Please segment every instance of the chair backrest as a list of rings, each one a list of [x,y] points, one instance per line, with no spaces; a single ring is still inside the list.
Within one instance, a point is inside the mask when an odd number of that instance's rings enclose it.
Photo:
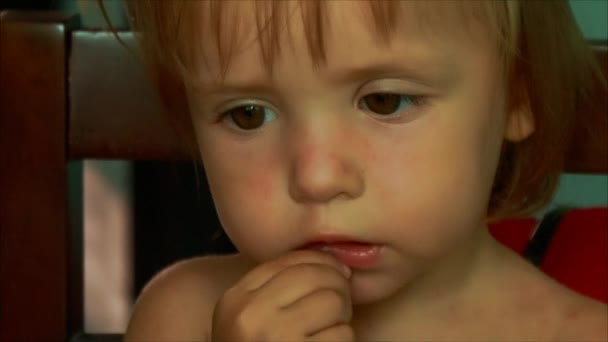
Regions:
[[[110,31],[91,32],[79,30],[78,17],[57,12],[4,12],[0,17],[0,340],[59,341],[69,339],[83,331],[82,206],[81,169],[69,162],[87,158],[173,160],[188,159],[188,151],[178,143],[164,118],[158,95],[146,76],[144,69],[133,54],[120,45]],[[566,172],[608,173],[608,127],[598,125],[597,134],[604,139],[589,140],[585,131],[580,133],[569,155]],[[600,119],[606,116],[606,96],[602,96],[586,116]],[[604,71],[608,70],[608,60],[605,44],[596,50]],[[122,40],[133,43],[131,33],[121,33]]]

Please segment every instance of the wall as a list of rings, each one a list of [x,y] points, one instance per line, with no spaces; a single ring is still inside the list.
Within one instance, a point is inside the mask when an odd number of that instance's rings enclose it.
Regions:
[[[539,214],[539,216],[548,210],[559,205],[568,205],[578,207],[608,206],[608,175],[602,175],[596,176],[566,174],[560,178],[560,185],[553,201],[548,207]],[[570,2],[573,12],[585,38],[596,40],[608,40],[608,0],[571,0]]]

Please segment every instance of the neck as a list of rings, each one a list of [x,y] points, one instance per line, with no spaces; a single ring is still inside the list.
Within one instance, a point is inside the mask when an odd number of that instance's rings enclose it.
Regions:
[[[353,325],[359,336],[376,336],[376,331],[395,336],[395,331],[407,331],[416,336],[416,330],[431,328],[436,330],[454,321],[454,317],[462,316],[462,312],[477,312],[487,310],[489,303],[497,298],[496,291],[488,291],[488,289],[496,289],[501,281],[504,263],[510,253],[490,236],[486,228],[478,230],[474,237],[437,262],[431,271],[418,277],[391,297],[380,302],[354,307]],[[400,338],[405,336],[398,332]]]

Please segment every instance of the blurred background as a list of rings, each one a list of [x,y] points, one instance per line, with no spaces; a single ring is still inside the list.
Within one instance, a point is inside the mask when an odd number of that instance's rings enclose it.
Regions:
[[[133,302],[144,285],[156,272],[177,260],[205,254],[231,252],[234,248],[221,232],[204,175],[197,175],[191,163],[133,162],[114,160],[88,160],[84,162],[84,190],[85,318],[85,330],[90,333],[124,332]],[[539,218],[548,210],[561,205],[581,207],[608,206],[608,176],[564,174],[561,179],[558,191],[552,203],[536,214]],[[83,27],[93,29],[106,28],[106,23],[101,14],[96,0],[0,0],[0,9],[55,9],[80,12]],[[586,38],[592,40],[608,40],[608,0],[570,0],[571,6],[581,29]],[[128,21],[123,2],[119,0],[105,0],[104,4],[115,28],[128,29]]]

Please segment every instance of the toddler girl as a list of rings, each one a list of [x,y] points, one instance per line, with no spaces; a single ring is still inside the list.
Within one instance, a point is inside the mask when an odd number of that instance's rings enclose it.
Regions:
[[[604,85],[592,54],[578,31],[566,1],[203,1],[133,0],[130,4],[143,52],[176,124],[204,166],[222,226],[239,251],[237,255],[195,258],[175,264],[155,277],[138,300],[125,339],[131,341],[392,341],[606,340],[606,306],[579,295],[558,284],[492,238],[487,229],[488,221],[530,214],[548,202],[555,188],[565,152],[579,105]]]

